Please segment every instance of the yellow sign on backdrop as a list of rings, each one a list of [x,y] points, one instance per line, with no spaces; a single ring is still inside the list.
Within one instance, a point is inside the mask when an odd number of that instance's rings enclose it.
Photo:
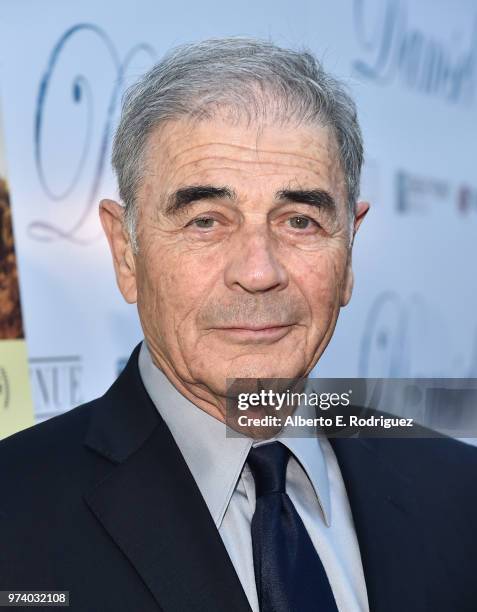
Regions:
[[[15,339],[11,340],[0,340],[0,440],[16,432],[34,424],[30,383],[27,364],[28,360],[26,343],[24,339]]]
[[[24,336],[20,298],[17,263],[15,249],[10,196],[6,179],[6,171],[4,142],[0,117],[0,440],[18,431],[34,424],[34,419],[28,367],[28,359],[26,343]]]

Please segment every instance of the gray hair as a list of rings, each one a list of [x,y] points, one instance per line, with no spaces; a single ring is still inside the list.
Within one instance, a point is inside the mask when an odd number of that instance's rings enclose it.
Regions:
[[[282,124],[316,124],[330,127],[336,139],[347,189],[347,200],[350,224],[350,247],[352,242],[352,225],[355,215],[355,207],[359,194],[361,169],[363,161],[363,144],[355,104],[342,82],[328,74],[314,55],[309,50],[297,51],[281,48],[268,41],[242,37],[212,38],[180,45],[171,50],[136,83],[127,90],[124,96],[120,121],[113,142],[112,163],[117,177],[120,197],[125,207],[124,222],[129,234],[133,250],[137,253],[136,220],[136,196],[142,177],[146,144],[150,133],[164,122],[184,117],[201,119],[213,117],[213,112],[223,107],[238,119],[245,118],[249,121],[271,117]]]

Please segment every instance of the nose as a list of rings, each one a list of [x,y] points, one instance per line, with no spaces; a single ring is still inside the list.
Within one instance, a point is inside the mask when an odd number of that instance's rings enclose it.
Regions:
[[[277,245],[274,244],[273,238],[270,234],[267,227],[256,226],[252,228],[244,229],[236,234],[229,245],[229,252],[225,269],[225,284],[232,290],[242,289],[250,293],[257,293],[284,289],[288,284],[288,272],[276,256]]]

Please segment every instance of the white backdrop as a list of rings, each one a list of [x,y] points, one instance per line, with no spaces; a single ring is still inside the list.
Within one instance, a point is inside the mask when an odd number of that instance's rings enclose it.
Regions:
[[[111,136],[118,114],[121,90],[173,45],[210,36],[250,35],[268,38],[283,46],[307,46],[317,53],[327,69],[348,81],[357,100],[367,154],[361,195],[371,200],[371,209],[358,234],[354,249],[355,289],[352,301],[341,313],[334,336],[313,374],[331,377],[462,377],[477,376],[477,283],[475,274],[477,214],[477,0],[242,0],[235,3],[212,0],[167,3],[160,0],[64,2],[60,0],[2,0],[0,16],[0,86],[22,298],[36,416],[38,421],[102,394],[113,380],[124,360],[142,336],[134,306],[124,304],[115,284],[110,258],[96,210],[100,197],[116,197],[116,188],[109,164]]]

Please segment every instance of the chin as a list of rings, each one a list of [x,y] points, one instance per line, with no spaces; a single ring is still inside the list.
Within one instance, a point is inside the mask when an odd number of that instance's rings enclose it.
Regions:
[[[276,379],[295,380],[304,376],[304,368],[288,366],[287,368],[282,367],[278,364],[269,363],[262,361],[250,360],[241,364],[233,364],[223,372],[222,376],[216,376],[213,380],[209,380],[207,386],[220,396],[231,397],[235,397],[240,393],[254,393],[264,388],[269,389],[273,389],[278,392],[282,390],[283,385],[287,388],[289,384],[284,381],[277,383],[266,384],[266,380]],[[257,379],[265,382],[264,383],[257,386]]]
[[[285,368],[284,364],[273,363],[273,360],[259,360],[249,359],[247,363],[232,365],[227,371],[226,378],[251,378],[255,379],[260,378],[293,378],[301,375],[306,370],[292,364],[287,364]]]

